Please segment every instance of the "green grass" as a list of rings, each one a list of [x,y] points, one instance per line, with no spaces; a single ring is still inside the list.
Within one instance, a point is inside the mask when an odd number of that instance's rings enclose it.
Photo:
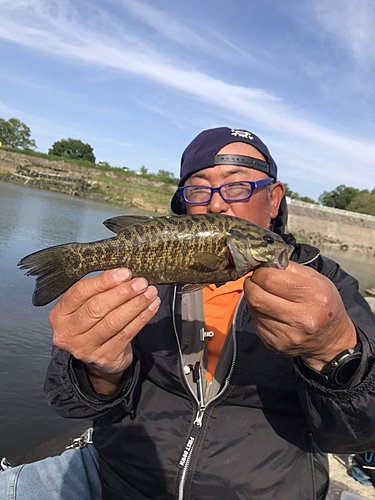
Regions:
[[[115,174],[122,177],[138,177],[153,181],[157,181],[172,185],[177,185],[179,180],[175,178],[162,177],[155,174],[147,173],[138,175],[134,170],[125,170],[120,167],[113,167],[107,163],[99,164],[84,160],[72,159],[68,157],[51,155],[27,149],[21,149],[2,146],[0,149],[6,151],[12,152],[45,159],[52,161],[61,161],[66,163],[84,167],[90,169],[113,172]]]
[[[99,200],[126,208],[133,207],[153,215],[170,213],[169,204],[174,191],[169,187],[178,183],[177,179],[172,179],[150,174],[137,175],[135,171],[127,171],[118,167],[113,168],[108,165],[96,165],[86,161],[68,160],[28,150],[27,151],[10,148],[0,148],[3,150],[33,157],[30,163],[23,165],[16,166],[15,171],[22,176],[30,177],[27,180],[8,171],[5,160],[0,175],[0,180],[36,188],[56,191],[61,193]],[[55,160],[66,163],[69,167],[66,174],[62,173],[62,178],[48,176],[50,166],[42,163],[38,158],[50,161]],[[69,181],[64,181],[64,177],[70,177]],[[66,170],[61,166],[60,171]],[[79,169],[83,166],[85,170]]]

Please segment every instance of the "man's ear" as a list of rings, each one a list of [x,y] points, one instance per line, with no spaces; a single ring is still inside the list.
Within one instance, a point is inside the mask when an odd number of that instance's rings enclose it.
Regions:
[[[270,198],[270,218],[274,220],[277,216],[279,211],[279,208],[281,201],[285,194],[285,189],[284,185],[280,182],[277,182],[272,185],[271,189]]]

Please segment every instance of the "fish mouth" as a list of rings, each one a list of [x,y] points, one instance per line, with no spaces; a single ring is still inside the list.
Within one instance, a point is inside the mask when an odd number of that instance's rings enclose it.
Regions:
[[[280,269],[284,269],[288,266],[289,262],[289,259],[292,253],[293,253],[294,247],[290,245],[287,246],[281,249],[276,252],[275,265],[276,268]]]

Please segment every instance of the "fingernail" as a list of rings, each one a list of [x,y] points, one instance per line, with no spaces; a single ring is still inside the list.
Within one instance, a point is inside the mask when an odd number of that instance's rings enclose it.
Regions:
[[[119,283],[127,280],[130,279],[131,275],[131,273],[129,269],[125,268],[121,268],[114,271],[113,278],[115,282]]]
[[[132,285],[131,285],[134,291],[139,292],[147,288],[148,284],[146,280],[144,278],[140,278],[133,281]]]
[[[158,295],[155,299],[148,307],[149,310],[154,311],[158,309],[160,305],[161,301],[159,296]]]
[[[157,287],[151,286],[147,288],[147,289],[144,293],[144,294],[147,299],[151,299],[155,297],[156,296],[158,292],[156,288]]]

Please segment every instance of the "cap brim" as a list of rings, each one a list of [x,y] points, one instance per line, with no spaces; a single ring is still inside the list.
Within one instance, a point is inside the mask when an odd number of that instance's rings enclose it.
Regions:
[[[187,213],[185,204],[184,203],[181,199],[181,198],[177,190],[173,196],[170,205],[172,212],[177,215],[182,215]]]

